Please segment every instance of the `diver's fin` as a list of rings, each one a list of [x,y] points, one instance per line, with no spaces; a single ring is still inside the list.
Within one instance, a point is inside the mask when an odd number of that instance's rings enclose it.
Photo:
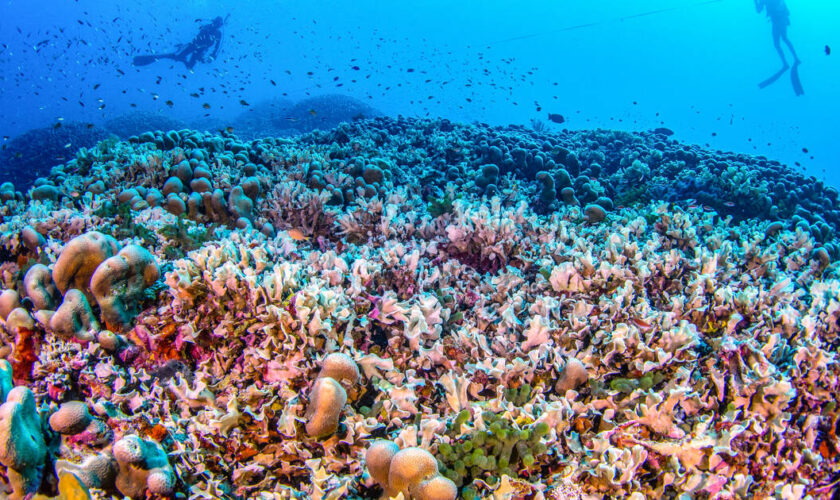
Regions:
[[[804,95],[804,90],[801,83],[799,75],[798,68],[801,63],[798,61],[794,63],[791,69],[791,80],[794,91],[797,96],[801,96]]]
[[[765,80],[759,83],[758,86],[762,89],[770,85],[778,80],[788,69],[787,67],[784,67]]]
[[[151,64],[163,58],[174,58],[174,54],[156,54],[154,55],[147,55],[135,56],[133,60],[133,66],[143,66]]]

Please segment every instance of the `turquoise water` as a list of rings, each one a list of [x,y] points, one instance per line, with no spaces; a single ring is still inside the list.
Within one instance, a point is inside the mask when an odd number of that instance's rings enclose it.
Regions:
[[[767,155],[838,186],[836,133],[840,104],[835,88],[840,75],[836,54],[826,55],[825,46],[840,47],[837,36],[840,8],[835,2],[790,2],[790,37],[801,58],[800,74],[805,94],[795,97],[787,74],[763,91],[756,84],[775,72],[781,64],[772,44],[769,21],[747,0],[570,2],[566,1],[488,2],[289,2],[285,1],[112,3],[81,0],[72,2],[6,1],[2,6],[0,69],[0,134],[11,138],[29,129],[54,125],[59,119],[102,124],[109,119],[136,110],[160,113],[189,123],[229,125],[246,109],[239,100],[253,104],[282,96],[294,100],[326,93],[340,93],[361,100],[388,115],[441,116],[454,120],[529,124],[532,118],[546,120],[546,112],[563,114],[570,129],[605,128],[644,130],[665,125],[682,140],[724,150]],[[202,21],[230,14],[217,61],[197,64],[192,71],[170,61],[139,68],[131,67],[131,57],[151,50],[166,51],[193,38]]]

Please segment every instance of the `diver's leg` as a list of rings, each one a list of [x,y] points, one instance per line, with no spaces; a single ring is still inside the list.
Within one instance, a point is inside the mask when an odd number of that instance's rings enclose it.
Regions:
[[[785,32],[782,36],[782,40],[788,47],[790,51],[794,58],[794,63],[799,63],[800,61],[797,55],[792,43]]]
[[[782,61],[784,69],[789,67],[789,66],[786,60],[781,44],[782,31],[775,26],[773,28],[773,40],[774,46],[778,53]]]

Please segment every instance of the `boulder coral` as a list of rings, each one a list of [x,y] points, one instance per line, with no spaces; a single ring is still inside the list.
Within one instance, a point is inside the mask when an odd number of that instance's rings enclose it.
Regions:
[[[107,325],[122,329],[127,328],[138,312],[138,305],[146,289],[155,283],[160,275],[160,271],[153,255],[146,249],[137,245],[129,245],[124,248],[116,255],[109,258],[100,264],[92,275],[90,283],[92,292],[101,310],[103,319]]]
[[[400,450],[394,442],[379,440],[371,444],[366,453],[366,462],[372,478],[383,487],[385,493],[384,498],[390,498],[402,494],[403,498],[411,500],[454,500],[457,496],[458,491],[456,485],[449,479],[440,474],[437,461],[433,455],[424,449],[416,447],[410,447]]]
[[[48,452],[41,420],[32,391],[26,387],[18,386],[9,392],[4,403],[0,407],[0,463],[6,467],[9,480],[14,492],[12,498],[25,498],[38,490],[42,480]]]
[[[5,289],[0,294],[0,317],[5,321],[13,310],[21,306],[18,292],[11,289]]]
[[[81,401],[70,401],[62,404],[58,410],[49,417],[49,426],[56,432],[63,435],[72,435],[77,434],[85,430],[92,421],[87,405]]]
[[[358,366],[348,355],[340,353],[332,353],[323,359],[321,370],[312,387],[310,394],[310,402],[305,413],[306,431],[309,436],[315,438],[322,438],[335,433],[338,428],[341,412],[348,399],[347,392],[344,385],[350,388],[358,384],[360,376]]]
[[[112,454],[108,453],[100,453],[88,457],[80,464],[73,463],[65,460],[58,460],[56,463],[56,471],[61,475],[62,473],[75,475],[87,488],[97,488],[105,490],[114,490],[116,477],[119,471],[119,464]]]
[[[116,254],[118,250],[118,243],[114,237],[95,231],[91,231],[70,240],[64,247],[54,265],[52,276],[57,287],[62,294],[72,288],[79,289],[91,299],[89,294],[91,278],[97,268],[102,262]]]
[[[65,294],[62,303],[49,320],[51,330],[66,339],[74,338],[79,341],[90,341],[99,329],[99,324],[92,310],[84,293],[76,289],[70,289]]]
[[[26,295],[32,302],[34,310],[53,309],[57,303],[58,291],[54,283],[49,269],[45,266],[41,264],[35,264],[29,268],[24,277],[23,284]]]
[[[152,494],[165,495],[172,493],[175,487],[176,478],[165,451],[157,442],[143,439],[135,435],[124,436],[113,445],[113,454],[118,464],[118,472],[115,482],[116,488],[121,494],[135,499],[140,498],[146,498],[147,492]]]

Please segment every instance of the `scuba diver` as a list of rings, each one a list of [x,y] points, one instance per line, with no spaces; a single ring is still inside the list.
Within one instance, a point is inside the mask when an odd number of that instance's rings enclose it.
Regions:
[[[799,76],[798,68],[801,63],[791,42],[787,33],[790,22],[790,13],[786,5],[785,0],[754,0],[756,12],[760,13],[763,9],[771,22],[773,42],[776,49],[783,63],[782,68],[769,78],[759,83],[759,88],[764,88],[778,80],[791,67],[788,63],[781,45],[781,41],[785,43],[790,51],[794,59],[793,66],[791,70],[791,81],[794,91],[797,96],[803,95],[804,91],[801,84]]]
[[[775,47],[783,63],[785,69],[789,67],[780,42],[784,41],[794,58],[795,63],[800,62],[792,43],[787,35],[787,30],[790,23],[790,13],[786,5],[784,0],[754,0],[756,11],[760,13],[764,9],[767,16],[771,21],[773,41]]]
[[[221,27],[226,23],[227,18],[216,17],[211,23],[202,26],[194,39],[186,45],[178,45],[175,52],[170,53],[136,56],[133,61],[134,66],[144,66],[155,62],[161,59],[170,59],[183,62],[188,69],[192,69],[198,61],[207,62],[216,58],[219,51],[222,39]],[[212,47],[212,53],[208,56],[208,52]]]

